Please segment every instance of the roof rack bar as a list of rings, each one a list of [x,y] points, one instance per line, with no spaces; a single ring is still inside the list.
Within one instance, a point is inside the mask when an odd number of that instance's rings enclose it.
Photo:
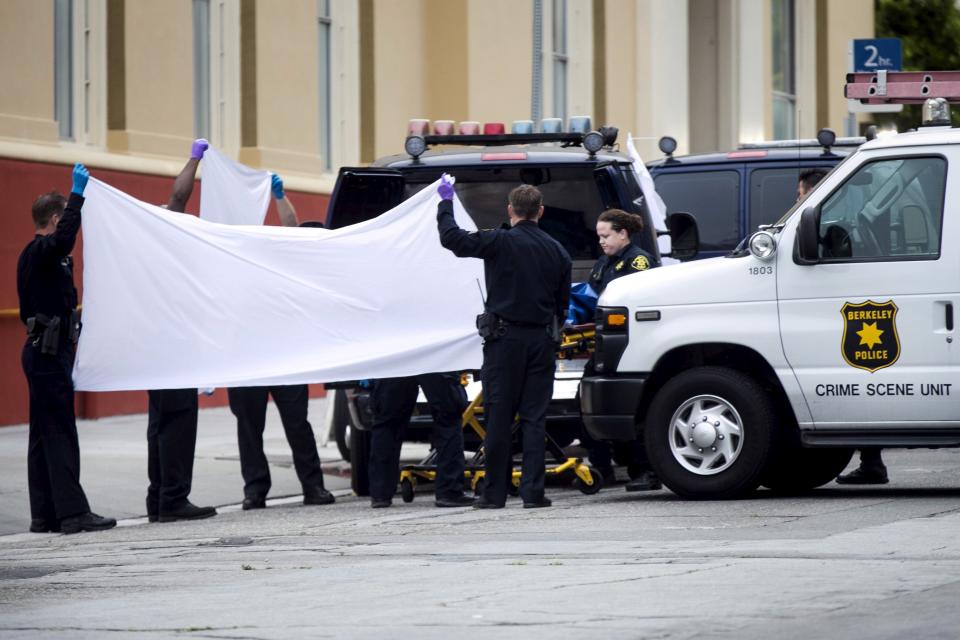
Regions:
[[[747,143],[741,143],[738,148],[741,149],[761,149],[804,148],[819,148],[823,146],[817,139],[793,139],[791,140],[778,140]],[[854,147],[859,146],[866,141],[866,137],[843,137],[837,138],[831,147]]]
[[[846,77],[847,83],[844,90],[845,98],[856,99],[865,104],[922,104],[929,98],[943,98],[950,102],[960,103],[960,71],[932,71],[928,72],[888,72],[881,74],[870,72],[849,73]]]

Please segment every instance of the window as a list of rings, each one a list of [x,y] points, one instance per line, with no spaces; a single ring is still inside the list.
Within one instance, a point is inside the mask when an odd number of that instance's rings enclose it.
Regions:
[[[758,225],[773,224],[792,208],[796,201],[799,177],[802,172],[815,167],[806,165],[801,168],[794,167],[790,168],[758,169],[751,172],[749,182],[750,186],[749,201],[749,224],[747,232],[751,233],[757,230]],[[828,171],[833,167],[825,166],[820,168]]]
[[[552,41],[553,83],[553,117],[561,118],[565,124],[567,117],[567,88],[569,55],[568,47],[567,10],[567,0],[553,0],[552,11],[553,34]]]
[[[697,222],[700,238],[700,249],[704,251],[722,251],[731,250],[741,238],[739,219],[740,185],[740,175],[737,171],[725,170],[694,172],[677,172],[658,175],[654,178],[657,191],[666,204],[668,213],[687,212],[694,216]]]
[[[54,78],[55,85],[54,98],[55,105],[54,112],[58,126],[60,139],[72,140],[74,136],[73,121],[74,117],[73,98],[73,0],[55,0],[54,9]]]
[[[193,52],[194,74],[193,78],[194,94],[194,129],[195,137],[209,139],[211,135],[210,102],[210,5],[209,0],[193,0]]]
[[[880,259],[935,259],[939,257],[940,237],[946,175],[946,161],[939,157],[915,157],[878,161],[865,164],[821,205],[820,230],[820,255],[826,262]]]
[[[331,97],[331,53],[332,23],[330,11],[330,0],[318,0],[318,49],[319,53],[318,68],[320,152],[323,166],[327,171],[332,170],[332,120]]]
[[[772,36],[773,108],[773,134],[775,139],[789,139],[796,138],[795,118],[796,104],[795,52],[794,0],[772,0]]]

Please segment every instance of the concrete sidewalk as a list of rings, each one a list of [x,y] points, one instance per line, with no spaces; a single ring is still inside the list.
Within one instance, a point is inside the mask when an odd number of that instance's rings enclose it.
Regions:
[[[81,452],[81,481],[93,510],[101,515],[125,519],[145,516],[145,498],[147,486],[146,414],[78,422]],[[240,471],[235,419],[227,407],[200,410],[198,434],[191,501],[196,504],[221,506],[239,503],[243,498],[243,483]],[[0,428],[0,535],[27,531],[30,521],[26,463],[28,428],[23,425]],[[269,498],[296,495],[303,493],[293,468],[291,454],[275,406],[270,402],[263,444],[270,464],[273,485]],[[349,464],[343,461],[334,441],[319,448],[327,488],[337,493],[350,489]],[[311,399],[308,415],[319,442],[325,434],[327,399]]]

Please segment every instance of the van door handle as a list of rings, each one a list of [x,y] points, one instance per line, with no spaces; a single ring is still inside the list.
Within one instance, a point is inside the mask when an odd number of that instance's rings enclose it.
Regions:
[[[945,327],[947,331],[954,331],[954,310],[952,302],[948,302],[945,306]]]

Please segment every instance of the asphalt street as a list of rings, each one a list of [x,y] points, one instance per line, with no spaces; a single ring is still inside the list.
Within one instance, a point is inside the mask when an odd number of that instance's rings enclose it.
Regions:
[[[391,509],[378,510],[341,488],[336,505],[304,508],[295,497],[278,500],[264,511],[246,512],[227,505],[216,518],[192,523],[148,524],[141,518],[130,518],[112,531],[71,536],[19,533],[0,536],[0,638],[451,638],[529,638],[535,634],[580,635],[602,638],[957,638],[960,616],[960,450],[887,452],[892,484],[873,488],[829,486],[802,497],[777,497],[765,491],[740,501],[686,502],[665,491],[629,495],[618,485],[587,497],[566,486],[549,488],[554,508],[525,511],[514,498],[505,510],[436,509],[426,486],[409,505],[397,499]],[[141,494],[145,484],[124,478],[97,492],[95,508],[106,514],[121,496]],[[290,490],[281,431],[271,422],[268,439],[276,480]],[[198,465],[197,493],[218,463],[237,463],[207,441]],[[200,436],[227,442],[229,420],[204,412]],[[82,446],[105,439],[99,423],[80,426]],[[323,450],[330,483],[345,482],[339,466]],[[88,465],[88,455],[105,455],[84,449],[84,479],[109,475]],[[5,523],[20,522],[10,510],[15,498],[0,503]],[[0,431],[5,457],[15,433]],[[238,470],[229,494],[239,500]]]

